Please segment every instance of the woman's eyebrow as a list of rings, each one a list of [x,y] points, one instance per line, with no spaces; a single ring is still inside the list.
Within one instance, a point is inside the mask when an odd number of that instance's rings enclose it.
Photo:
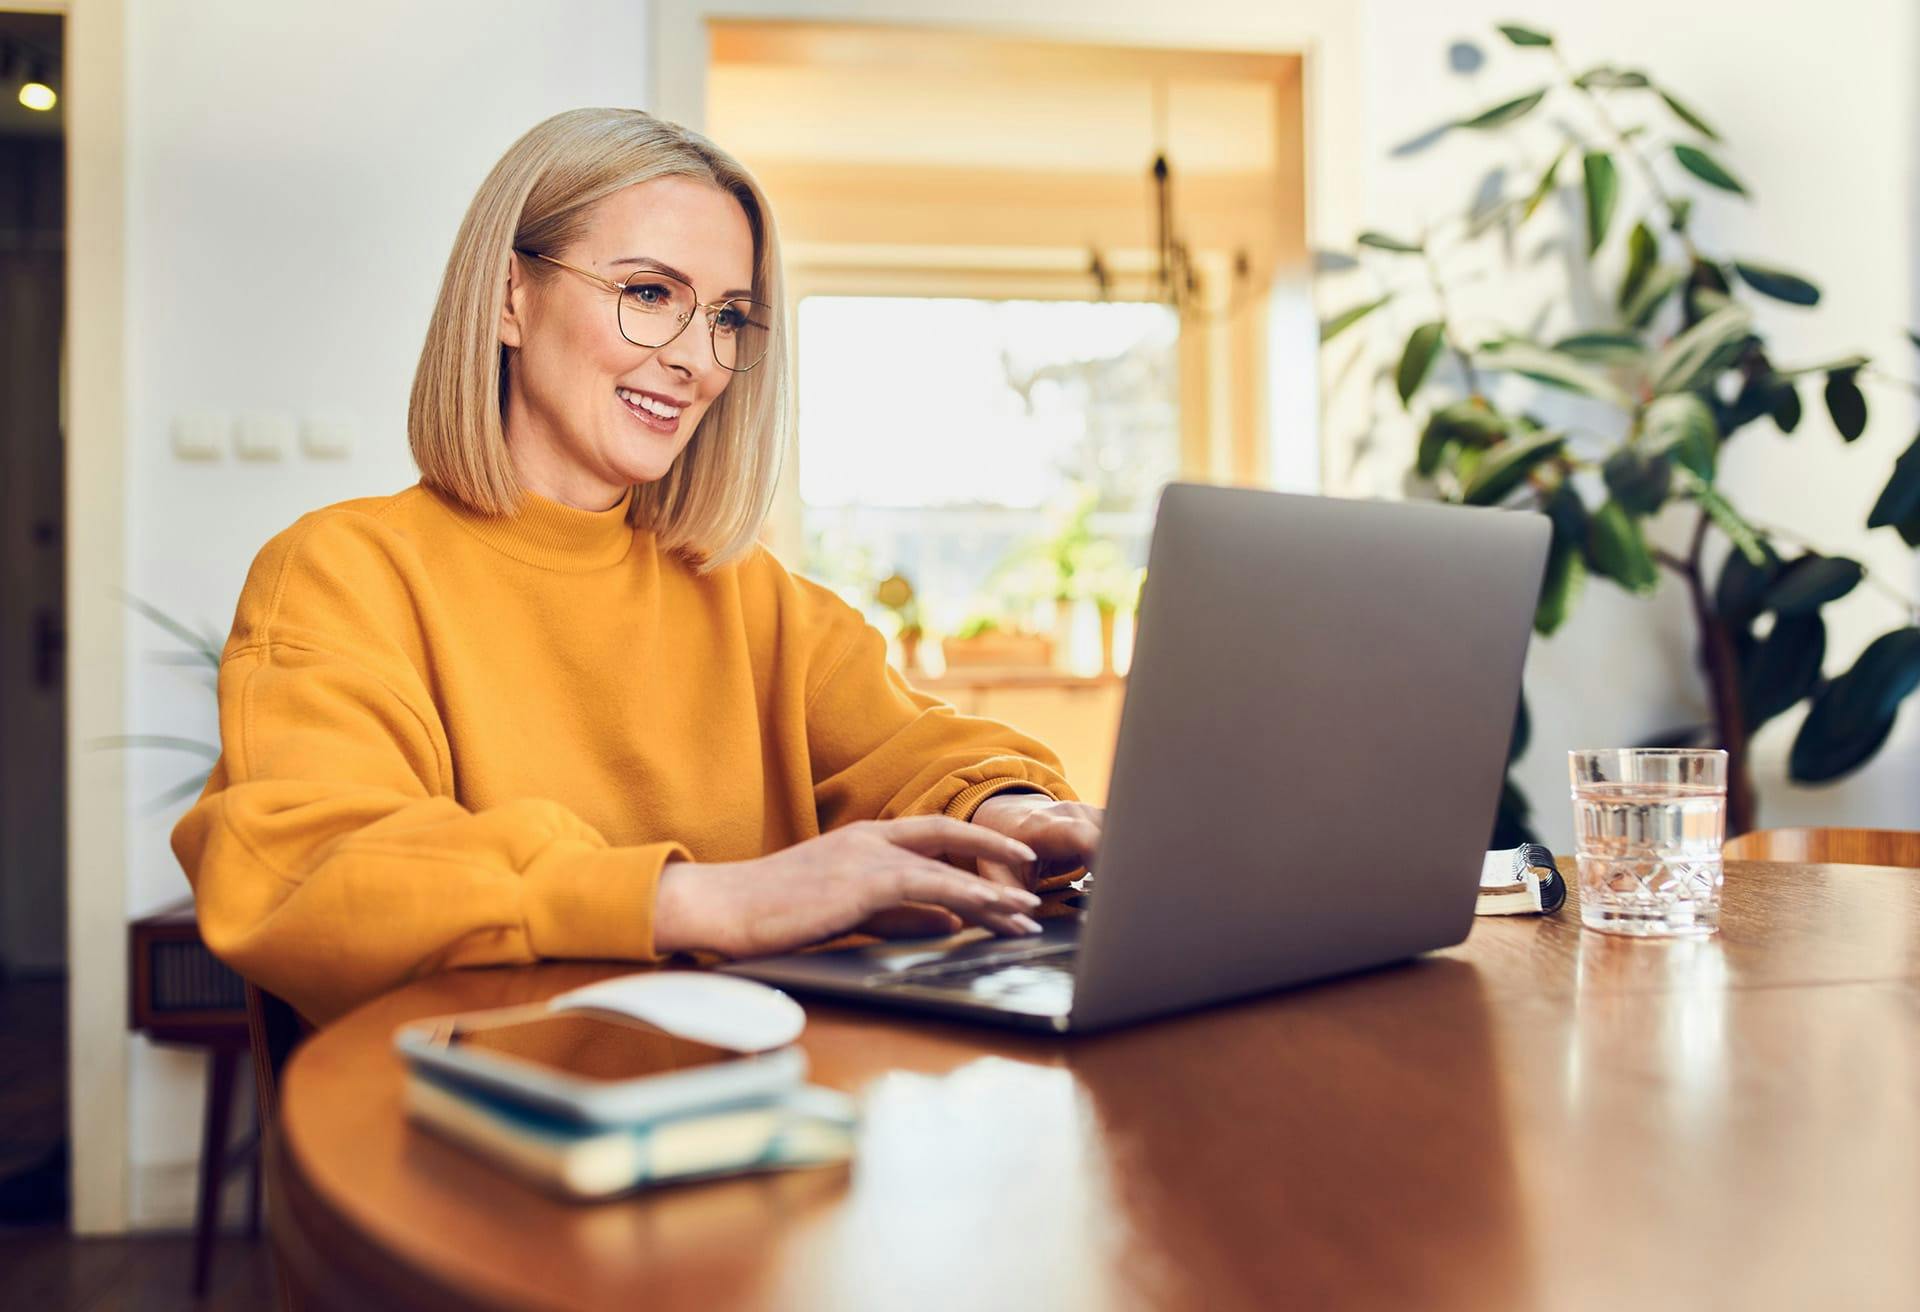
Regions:
[[[653,268],[692,286],[694,281],[688,275],[661,261],[648,257],[625,257],[611,262],[613,267],[636,265]],[[735,288],[721,294],[722,300],[738,298],[753,299],[752,290]]]

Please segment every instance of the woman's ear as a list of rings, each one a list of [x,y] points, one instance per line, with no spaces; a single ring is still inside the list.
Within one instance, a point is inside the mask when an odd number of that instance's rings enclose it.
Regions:
[[[498,339],[501,346],[516,349],[522,345],[522,333],[529,286],[529,280],[517,252],[510,252],[507,267],[507,291],[498,328]]]

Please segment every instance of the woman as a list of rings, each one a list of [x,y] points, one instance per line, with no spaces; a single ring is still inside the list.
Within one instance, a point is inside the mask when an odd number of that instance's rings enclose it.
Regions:
[[[1041,868],[1083,865],[1097,845],[1102,813],[1077,802],[1048,749],[1000,724],[968,717],[907,687],[886,665],[884,639],[831,592],[789,574],[754,541],[770,503],[792,392],[779,245],[767,200],[742,166],[699,136],[635,110],[579,109],[543,122],[509,150],[475,196],[455,243],[414,382],[408,431],[421,482],[395,495],[348,501],[307,514],[265,546],[250,569],[218,676],[223,753],[201,797],[172,833],[211,950],[317,1022],[428,970],[559,957],[653,959],[692,948],[739,956],[778,952],[843,933],[938,934],[972,923],[1006,935],[1036,932],[1028,884]]]

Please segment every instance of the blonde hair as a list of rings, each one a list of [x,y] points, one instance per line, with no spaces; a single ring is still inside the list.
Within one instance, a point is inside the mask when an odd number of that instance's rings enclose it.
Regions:
[[[496,336],[505,303],[508,263],[515,248],[559,253],[582,233],[592,205],[624,187],[662,177],[688,177],[711,183],[738,200],[754,235],[754,295],[771,306],[775,328],[762,363],[732,378],[663,479],[636,487],[628,520],[656,533],[659,545],[711,570],[747,554],[769,511],[791,425],[791,385],[784,282],[775,223],[766,196],[742,164],[699,134],[636,109],[582,108],[555,115],[522,136],[495,165],[471,203],[453,246],[413,383],[408,414],[408,441],[425,483],[478,514],[514,514],[523,492],[509,459],[502,420],[511,355]]]

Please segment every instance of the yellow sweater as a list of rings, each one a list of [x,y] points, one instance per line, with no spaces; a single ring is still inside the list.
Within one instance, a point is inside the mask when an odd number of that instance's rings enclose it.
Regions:
[[[886,663],[884,638],[830,591],[789,574],[765,551],[703,577],[624,522],[626,506],[588,513],[533,494],[512,518],[485,519],[419,484],[392,496],[346,501],[306,515],[263,547],[247,577],[217,678],[222,753],[200,798],[172,831],[172,847],[194,888],[201,930],[213,953],[317,1022],[414,976],[453,967],[564,957],[652,960],[655,884],[668,858],[718,863],[764,855],[854,820],[939,812],[966,819],[989,794],[1019,788],[1072,798],[1056,757],[1038,742],[912,690]]]

